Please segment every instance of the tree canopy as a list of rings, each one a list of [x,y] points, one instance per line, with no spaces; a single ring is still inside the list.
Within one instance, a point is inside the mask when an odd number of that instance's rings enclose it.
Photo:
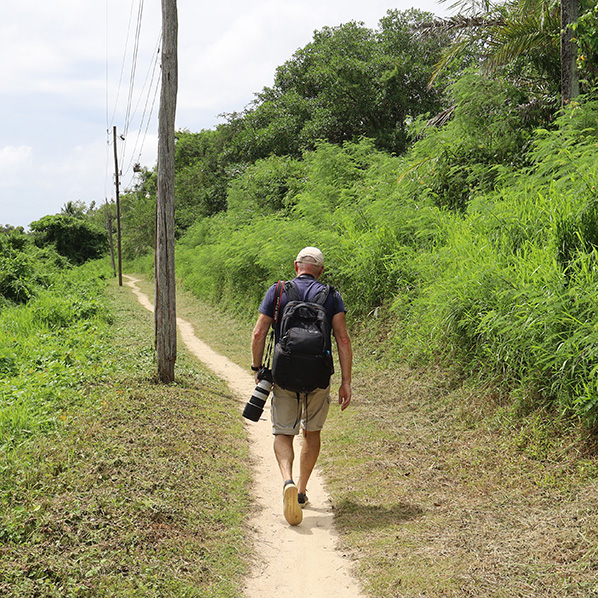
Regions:
[[[105,231],[88,221],[79,217],[60,214],[45,216],[37,221],[31,223],[30,227],[33,232],[35,244],[39,247],[43,247],[49,245],[54,247],[59,254],[65,257],[75,264],[81,264],[89,260],[101,257],[108,249],[107,235]]]
[[[231,150],[237,161],[254,161],[272,154],[298,156],[306,149],[313,149],[318,141],[325,140],[336,144],[367,137],[375,140],[377,147],[396,154],[404,151],[407,144],[406,119],[426,112],[439,110],[442,106],[441,94],[427,86],[433,67],[446,43],[446,36],[417,37],[414,32],[417,25],[433,19],[433,15],[415,10],[402,13],[394,9],[381,22],[377,32],[353,21],[336,27],[325,27],[315,32],[312,41],[295,52],[292,58],[277,69],[273,85],[262,90],[252,105],[241,114],[230,115],[229,122],[237,124],[239,130],[233,138]]]

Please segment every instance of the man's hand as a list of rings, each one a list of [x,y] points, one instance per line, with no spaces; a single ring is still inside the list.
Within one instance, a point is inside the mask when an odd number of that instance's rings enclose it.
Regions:
[[[348,383],[342,383],[339,389],[339,403],[341,407],[341,411],[347,408],[351,401],[352,392],[351,389],[351,385]]]
[[[253,332],[252,341],[252,364],[257,367],[262,363],[268,331],[273,321],[273,319],[260,312]],[[256,373],[256,381],[257,379],[257,371]]]

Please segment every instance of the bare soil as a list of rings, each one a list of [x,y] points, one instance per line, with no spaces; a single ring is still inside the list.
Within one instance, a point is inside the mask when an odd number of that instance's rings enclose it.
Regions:
[[[361,588],[351,573],[352,561],[338,550],[338,536],[334,526],[332,505],[321,476],[317,469],[311,479],[308,490],[310,502],[304,510],[303,523],[293,528],[286,523],[282,511],[282,480],[273,454],[268,403],[261,419],[258,423],[246,422],[246,428],[251,445],[254,475],[253,486],[250,490],[255,506],[254,516],[249,524],[254,536],[255,556],[251,574],[246,581],[245,594],[247,598],[281,595],[289,597],[332,598],[350,598],[363,596]],[[180,337],[191,352],[227,383],[239,400],[239,411],[251,395],[255,384],[253,376],[225,357],[217,353],[195,335],[192,325],[182,318],[177,318]],[[152,311],[153,307],[149,299],[137,286],[138,279],[126,275],[126,281],[143,306]]]

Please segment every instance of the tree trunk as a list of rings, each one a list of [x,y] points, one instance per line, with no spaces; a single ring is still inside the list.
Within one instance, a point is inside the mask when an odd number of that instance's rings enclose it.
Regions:
[[[577,68],[577,45],[572,40],[574,33],[570,25],[576,22],[579,16],[579,0],[561,0],[561,102],[563,106],[579,95],[579,80]]]
[[[177,38],[178,26],[176,0],[162,0],[162,84],[159,117],[158,177],[157,190],[156,221],[155,284],[155,327],[158,376],[161,382],[168,383],[174,381],[174,370],[176,358],[176,307],[174,245],[175,238],[174,221],[174,179],[175,169],[174,154],[176,101],[178,82],[177,47]]]

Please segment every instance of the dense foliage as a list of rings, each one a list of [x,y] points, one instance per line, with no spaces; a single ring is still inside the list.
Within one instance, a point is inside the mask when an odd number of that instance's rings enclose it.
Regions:
[[[321,246],[327,257],[326,279],[342,290],[354,321],[376,326],[374,316],[385,312],[395,359],[422,362],[443,357],[511,393],[518,407],[550,406],[582,416],[590,426],[598,422],[598,388],[595,320],[598,313],[598,278],[595,267],[598,242],[598,213],[595,183],[598,173],[594,158],[598,141],[598,103],[587,98],[563,112],[551,128],[524,135],[530,148],[524,161],[521,157],[522,128],[509,125],[504,112],[497,122],[456,117],[440,131],[433,130],[416,142],[412,152],[401,159],[377,150],[367,141],[337,145],[324,143],[295,162],[289,159],[277,172],[280,191],[274,203],[270,194],[246,193],[233,192],[235,203],[226,214],[198,220],[178,244],[178,271],[185,285],[201,297],[252,317],[266,287],[274,280],[291,276],[294,253],[304,244]],[[494,165],[483,151],[461,164],[445,165],[448,151],[469,145],[491,147]],[[272,172],[272,160],[259,161],[239,179],[230,192]],[[444,193],[454,201],[439,200],[438,183],[449,176],[463,178]],[[489,98],[500,97],[493,84],[485,91]],[[478,97],[484,96],[483,85],[474,86]]]
[[[277,70],[272,86],[263,89],[243,112],[228,115],[225,123],[208,132],[179,131],[176,144],[177,267],[182,283],[202,298],[250,318],[271,281],[292,275],[291,263],[301,245],[319,245],[328,259],[325,277],[343,291],[354,326],[379,327],[387,358],[423,363],[440,358],[501,389],[520,407],[550,406],[581,417],[591,426],[598,424],[595,261],[598,238],[595,153],[598,146],[598,105],[595,98],[596,9],[584,0],[576,27],[584,95],[561,110],[558,96],[560,67],[555,28],[556,2],[517,0],[504,3],[486,3],[482,14],[468,13],[446,26],[422,11],[389,11],[375,31],[356,23],[324,28]],[[134,188],[122,196],[123,252],[127,259],[140,259],[153,269],[156,170],[143,169]],[[70,238],[73,221],[100,224],[109,205],[82,214],[76,205],[63,213],[31,225],[39,239],[76,262],[82,247],[92,252],[105,242],[91,235],[83,245]],[[38,282],[35,264],[11,250],[3,261],[2,291],[10,301],[27,301]],[[66,250],[58,241],[55,230],[68,240]]]
[[[84,364],[96,374],[101,370],[103,356],[97,345],[99,331],[110,322],[108,311],[98,297],[98,290],[103,286],[104,268],[94,264],[85,270],[53,267],[37,254],[37,260],[48,266],[43,275],[35,280],[29,272],[21,270],[23,286],[27,289],[27,302],[22,294],[17,296],[20,306],[5,302],[0,308],[0,445],[5,450],[16,445],[37,430],[53,426],[61,410],[70,406],[77,396],[82,373],[78,366]],[[20,253],[22,263],[31,259],[26,253]]]
[[[45,216],[37,221],[31,223],[30,227],[34,234],[35,242],[38,247],[53,247],[61,255],[65,257],[74,264],[80,265],[89,260],[100,258],[106,251],[108,247],[108,239],[106,231],[81,217],[64,214]]]
[[[402,13],[394,10],[381,20],[379,31],[374,31],[353,22],[333,28],[326,27],[314,34],[314,40],[296,52],[293,58],[277,69],[273,87],[262,90],[254,103],[242,116],[240,129],[233,139],[232,150],[239,162],[254,161],[272,154],[298,156],[306,149],[312,149],[319,139],[339,143],[365,137],[373,138],[377,146],[393,153],[405,150],[407,139],[405,128],[407,117],[441,109],[441,98],[437,91],[427,86],[433,67],[440,55],[442,40],[432,36],[415,43],[412,31],[419,23],[431,20],[432,15],[413,10]]]
[[[26,303],[37,295],[39,291],[49,286],[52,273],[62,268],[67,264],[67,260],[58,254],[52,246],[40,249],[33,245],[30,238],[21,230],[12,230],[5,233],[0,233],[0,309],[5,305]]]
[[[52,425],[59,411],[72,400],[73,389],[80,380],[77,363],[102,362],[94,351],[94,336],[97,326],[107,325],[109,319],[106,310],[96,296],[105,276],[104,267],[94,263],[76,271],[69,260],[58,253],[52,244],[41,249],[32,243],[31,237],[18,230],[0,234],[0,446],[6,448],[38,429]]]

